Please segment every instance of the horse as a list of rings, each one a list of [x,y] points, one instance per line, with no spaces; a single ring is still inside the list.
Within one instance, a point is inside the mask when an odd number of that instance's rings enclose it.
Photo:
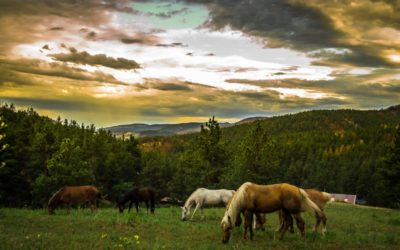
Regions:
[[[308,195],[311,200],[317,205],[322,212],[324,212],[324,208],[327,202],[331,200],[331,194],[314,189],[304,189]],[[321,222],[322,222],[323,225],[322,234],[325,234],[327,230],[326,229],[326,224],[327,220],[326,216],[320,218],[317,214],[315,215],[316,219],[316,223],[313,230],[316,231]],[[290,215],[289,231],[293,233],[294,233],[293,224],[293,219]],[[283,216],[282,211],[279,211],[279,219],[281,227],[283,226]]]
[[[85,186],[65,186],[61,188],[49,199],[48,204],[48,212],[50,215],[55,214],[55,210],[61,203],[65,206],[69,215],[71,205],[81,205],[87,202],[89,202],[91,206],[91,211],[93,212],[97,210],[96,201],[99,200],[104,200],[102,196],[100,191],[94,186],[87,185]]]
[[[119,208],[119,212],[121,213],[123,212],[125,208],[125,204],[129,201],[129,207],[128,212],[130,212],[133,203],[135,203],[135,205],[137,213],[139,212],[139,202],[145,202],[147,211],[148,213],[149,207],[149,201],[150,203],[150,210],[152,214],[154,213],[155,209],[155,192],[152,188],[148,187],[144,187],[140,188],[136,187],[131,191],[126,194],[120,199],[117,202],[117,207]]]
[[[250,235],[250,239],[253,239],[253,229],[251,225],[253,220],[253,213],[269,213],[280,210],[283,210],[283,225],[279,235],[279,240],[283,239],[285,233],[289,226],[289,217],[292,213],[297,222],[297,226],[304,237],[305,233],[305,224],[300,214],[302,212],[304,212],[309,209],[313,210],[319,217],[323,218],[324,214],[312,200],[308,196],[306,192],[302,189],[287,183],[274,184],[270,185],[258,185],[250,182],[246,182],[240,186],[234,195],[230,204],[226,209],[220,224],[223,233],[222,242],[226,244],[229,240],[231,232],[239,214],[243,212],[245,216],[244,231],[243,239],[247,239],[247,232],[249,229]]]
[[[181,218],[183,221],[187,220],[190,214],[190,210],[193,205],[196,205],[190,220],[192,220],[196,212],[200,207],[202,218],[203,216],[203,205],[222,205],[226,206],[235,191],[231,190],[224,189],[212,190],[204,188],[198,188],[192,193],[181,208],[182,212]]]

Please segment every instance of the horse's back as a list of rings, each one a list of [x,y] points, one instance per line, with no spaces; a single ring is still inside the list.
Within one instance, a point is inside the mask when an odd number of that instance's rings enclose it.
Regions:
[[[271,212],[279,210],[283,208],[297,210],[298,207],[301,207],[301,199],[300,192],[299,188],[293,185],[286,183],[277,183],[279,184],[262,185],[254,184],[248,185],[247,191],[249,199],[248,206],[255,209],[266,212]]]
[[[72,203],[78,204],[83,203],[89,201],[95,201],[98,197],[99,191],[95,186],[89,185],[85,185],[87,186],[65,186],[63,192],[63,199],[67,199]]]
[[[222,204],[225,205],[228,203],[232,196],[234,192],[233,190],[219,189],[215,190],[205,189],[200,198],[204,200],[204,204],[205,203],[209,205],[218,205]]]

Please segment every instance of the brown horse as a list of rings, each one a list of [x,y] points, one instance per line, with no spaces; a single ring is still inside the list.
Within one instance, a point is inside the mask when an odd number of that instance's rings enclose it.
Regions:
[[[139,202],[145,202],[147,210],[148,212],[149,206],[149,201],[150,203],[150,209],[151,213],[154,213],[155,207],[155,193],[153,189],[149,187],[144,187],[142,188],[135,188],[131,191],[126,194],[120,199],[117,202],[117,208],[118,206],[120,212],[122,213],[123,212],[125,208],[125,204],[129,201],[129,207],[128,211],[130,212],[133,203],[135,203],[136,211],[139,212]]]
[[[304,190],[292,185],[285,183],[269,185],[258,185],[250,182],[246,182],[239,187],[226,210],[223,218],[221,222],[221,226],[223,233],[222,243],[227,243],[229,240],[231,231],[236,221],[238,214],[244,211],[245,217],[245,222],[244,239],[247,239],[247,230],[250,230],[250,238],[253,239],[253,230],[252,226],[253,216],[254,213],[269,213],[280,210],[283,210],[283,226],[278,239],[282,239],[289,226],[289,217],[292,213],[296,221],[298,227],[303,237],[305,233],[305,224],[300,214],[302,212],[304,212],[309,209],[313,210],[318,216],[323,217],[324,215],[315,203],[309,199],[307,194]]]
[[[54,214],[57,207],[62,204],[66,207],[68,215],[70,213],[70,209],[71,205],[81,205],[87,202],[90,202],[92,212],[97,209],[96,204],[96,200],[104,200],[99,190],[94,186],[64,186],[57,191],[49,200],[48,205],[48,214]]]
[[[308,195],[311,200],[317,205],[322,212],[324,212],[324,208],[327,202],[331,200],[331,196],[329,193],[318,191],[320,190],[312,189],[304,189]],[[320,217],[316,214],[315,215],[316,219],[316,223],[314,227],[314,231],[317,231],[317,229],[321,222],[322,222],[323,225],[322,234],[326,234],[326,224],[327,220],[326,216]],[[281,230],[283,225],[283,212],[279,210],[279,219],[281,227],[279,230]],[[289,230],[289,231],[293,233],[294,232],[293,225],[293,219],[290,215]]]

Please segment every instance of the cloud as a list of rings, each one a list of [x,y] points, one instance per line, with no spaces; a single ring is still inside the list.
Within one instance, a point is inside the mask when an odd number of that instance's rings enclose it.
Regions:
[[[363,0],[356,1],[294,0],[278,0],[252,1],[244,0],[220,1],[191,1],[187,2],[201,2],[209,5],[211,18],[207,26],[216,29],[223,29],[228,26],[246,33],[251,36],[256,36],[264,39],[267,47],[286,47],[310,53],[319,58],[317,65],[342,66],[399,67],[400,60],[392,60],[390,55],[400,55],[400,14],[400,3],[393,1],[385,1]],[[331,48],[340,50],[345,49],[349,51],[346,55],[313,53],[317,50]]]
[[[53,59],[64,62],[72,62],[78,64],[98,66],[100,65],[103,66],[116,69],[124,69],[128,70],[141,68],[140,66],[136,61],[123,58],[116,58],[110,57],[104,54],[100,54],[92,55],[85,51],[81,52],[76,51],[76,49],[71,49],[71,53],[67,54],[63,53],[55,54],[49,54]]]
[[[113,1],[115,0],[103,1],[92,0],[86,1],[48,1],[44,0],[28,1],[0,0],[0,38],[2,42],[0,44],[0,54],[8,54],[15,45],[23,43],[31,43],[42,39],[44,35],[58,35],[57,33],[63,31],[64,27],[73,26],[79,23],[81,26],[98,27],[109,23],[111,19],[110,11],[129,11],[124,6],[125,1]]]
[[[93,81],[111,83],[121,85],[125,85],[125,83],[117,80],[112,76],[99,71],[91,72],[76,68],[70,67],[64,64],[56,63],[50,63],[42,60],[30,59],[18,59],[10,60],[0,59],[0,70],[4,71],[0,76],[0,82],[13,82],[23,84],[33,84],[32,78],[36,76],[43,76],[67,78],[68,79],[86,81]]]
[[[139,85],[143,88],[148,89],[153,89],[163,91],[189,92],[194,90],[189,86],[192,84],[188,83],[182,82],[177,81],[176,83],[166,82],[159,80],[155,79],[153,80],[149,80],[148,79],[146,83]]]

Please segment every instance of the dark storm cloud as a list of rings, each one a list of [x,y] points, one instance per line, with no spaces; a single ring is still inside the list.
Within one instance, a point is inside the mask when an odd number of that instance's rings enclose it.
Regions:
[[[352,2],[345,0],[332,1],[318,0],[311,1],[307,0],[218,0],[211,1],[187,0],[187,2],[203,3],[209,5],[211,19],[206,26],[216,29],[222,29],[228,26],[234,29],[240,30],[250,35],[264,38],[268,47],[286,47],[306,52],[328,48],[347,49],[351,52],[344,55],[321,53],[313,55],[321,59],[315,63],[319,65],[340,66],[347,65],[377,67],[383,66],[388,67],[394,67],[399,66],[399,62],[392,62],[386,55],[387,50],[394,50],[400,53],[400,43],[396,34],[397,43],[391,38],[389,33],[400,30],[400,3],[396,1],[362,0]],[[383,30],[381,29],[391,27],[392,31]],[[385,34],[378,38],[378,34]]]
[[[125,84],[117,80],[113,76],[100,72],[88,72],[84,70],[70,67],[63,64],[55,63],[49,63],[44,61],[32,59],[20,59],[18,60],[0,60],[0,83],[15,83],[25,85],[29,85],[34,83],[33,78],[43,76],[60,77],[75,80],[89,81],[106,82],[121,85]]]
[[[167,91],[191,91],[193,90],[189,87],[184,85],[172,83],[161,83],[159,84],[152,84],[148,87],[151,87],[158,90]]]
[[[49,54],[53,59],[64,62],[71,62],[79,64],[88,65],[99,65],[111,68],[118,69],[126,69],[128,70],[140,68],[140,65],[136,61],[123,58],[116,58],[110,57],[104,54],[100,54],[92,55],[85,51],[81,52],[78,52],[75,50],[70,49],[71,53],[67,54],[63,53],[57,54]]]
[[[294,47],[304,50],[309,50],[327,47],[337,46],[336,39],[345,35],[336,29],[332,21],[320,11],[315,8],[311,8],[303,5],[290,3],[293,1],[277,0],[251,1],[245,0],[232,0],[230,1],[216,1],[211,10],[212,19],[210,25],[216,28],[223,28],[226,26],[230,26],[248,33],[252,35],[258,35],[272,38],[270,45],[279,47],[283,46],[290,47]]]

